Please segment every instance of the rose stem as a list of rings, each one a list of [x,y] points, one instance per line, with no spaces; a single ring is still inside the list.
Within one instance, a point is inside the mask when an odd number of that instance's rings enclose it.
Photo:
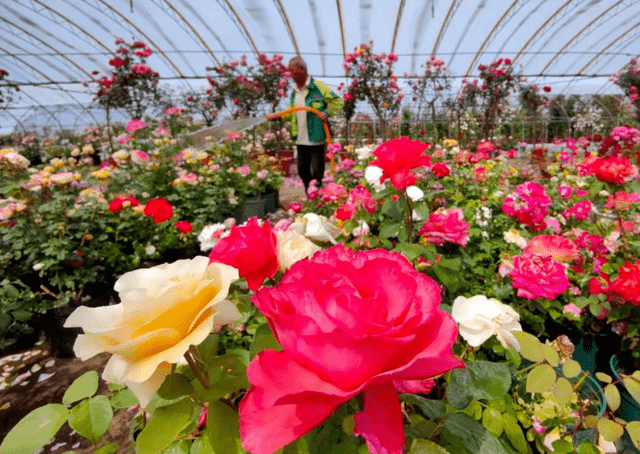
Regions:
[[[209,389],[209,384],[205,379],[200,370],[196,364],[193,358],[189,352],[185,352],[184,356],[193,372],[196,377],[205,389]]]

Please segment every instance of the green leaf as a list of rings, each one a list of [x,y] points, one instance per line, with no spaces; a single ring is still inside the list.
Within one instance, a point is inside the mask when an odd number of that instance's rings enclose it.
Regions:
[[[559,355],[557,351],[551,345],[547,344],[542,344],[544,355],[545,360],[552,366],[554,367],[558,366],[559,362]]]
[[[194,394],[195,390],[190,381],[185,375],[178,373],[173,373],[166,377],[166,378],[160,387],[157,392],[160,397],[167,400],[175,400],[187,395]]]
[[[14,299],[18,298],[20,293],[16,287],[10,284],[8,284],[3,287],[3,289],[6,297],[10,299]]]
[[[410,404],[417,406],[423,413],[427,417],[431,419],[438,419],[444,417],[446,414],[446,406],[445,402],[438,400],[428,399],[418,395],[412,394],[402,394],[400,396],[401,400]]]
[[[95,451],[94,450],[94,454],[111,454],[115,453],[118,448],[118,445],[114,443],[110,443],[101,447]]]
[[[601,436],[607,441],[613,442],[619,439],[623,434],[624,430],[622,426],[616,422],[605,418],[601,418],[597,424],[597,428]]]
[[[497,363],[486,361],[476,361],[467,363],[465,369],[454,369],[451,374],[451,380],[446,395],[447,400],[456,408],[461,409],[467,407],[472,400],[481,399],[496,399],[506,394],[511,384],[511,376],[508,365],[504,363]]]
[[[69,416],[69,424],[71,428],[88,439],[95,445],[108,430],[113,417],[113,411],[109,399],[105,396],[100,395],[95,397],[87,399],[83,401],[72,409]]]
[[[191,447],[190,454],[215,454],[207,437],[201,437],[194,440]]]
[[[580,374],[582,370],[580,364],[576,361],[572,359],[568,359],[563,363],[562,368],[563,375],[567,378],[572,378],[576,377]]]
[[[601,454],[601,451],[595,446],[594,446],[592,442],[588,440],[586,440],[579,445],[576,450],[576,454]]]
[[[498,437],[502,434],[504,427],[504,423],[502,418],[502,414],[498,411],[492,408],[485,408],[482,418],[482,425],[488,430],[496,437]]]
[[[266,349],[271,349],[281,351],[282,349],[272,332],[268,323],[264,323],[258,327],[255,334],[249,350],[249,357],[251,361],[258,353]]]
[[[608,405],[612,411],[616,411],[620,407],[621,401],[621,397],[619,392],[616,386],[612,384],[608,384],[604,389],[605,398]]]
[[[388,224],[381,228],[379,237],[383,238],[393,238],[397,236],[399,231],[403,227],[401,223],[395,222],[397,223],[394,223]]]
[[[634,446],[638,449],[640,449],[640,421],[631,421],[626,425],[626,429],[630,436],[632,442]]]
[[[11,314],[13,318],[20,322],[26,322],[30,320],[33,314],[29,311],[21,309],[13,311],[12,310]]]
[[[69,412],[67,408],[60,404],[49,404],[32,411],[28,414],[16,424],[7,435],[0,446],[0,454],[31,454],[38,450],[51,440],[62,426],[67,420]]]
[[[538,338],[528,333],[521,331],[514,331],[512,333],[516,338],[520,346],[520,353],[523,358],[536,363],[541,362],[544,358],[544,351],[541,343]]]
[[[559,405],[565,405],[569,403],[571,399],[573,392],[573,388],[571,383],[564,377],[559,377],[557,380],[554,392],[554,394]]]
[[[517,418],[510,413],[503,413],[504,431],[512,445],[521,453],[525,453],[529,452],[529,447],[522,429],[518,422]]]
[[[464,448],[471,453],[476,454],[509,454],[499,440],[480,424],[468,416],[460,413],[448,415],[445,421],[445,439],[450,442],[452,446],[447,448],[451,452],[461,452],[453,449],[457,447]]]
[[[210,365],[217,355],[219,346],[219,341],[220,337],[216,334],[210,334],[202,343],[198,345],[198,349],[201,357],[206,365]]]
[[[547,364],[542,364],[537,366],[528,373],[526,384],[526,391],[532,393],[541,393],[549,390],[556,382],[556,374],[552,367]]]
[[[110,398],[112,407],[116,409],[122,409],[131,407],[139,403],[137,398],[130,389],[125,389],[115,394]]]
[[[354,436],[355,424],[355,420],[354,415],[348,415],[343,418],[342,423],[342,428],[346,435],[350,436]]]
[[[139,435],[136,441],[138,450],[138,454],[156,454],[160,452],[172,443],[186,425],[190,422],[194,409],[194,403],[188,399],[183,399],[170,405],[158,408],[153,413],[146,426]]]
[[[450,454],[446,449],[432,441],[424,439],[413,439],[410,450],[409,450],[408,454]]]
[[[590,195],[594,196],[598,194],[604,187],[603,183],[600,181],[594,181],[591,185],[589,189],[589,191]]]
[[[612,381],[612,377],[604,373],[600,372],[596,372],[595,375],[596,378],[601,381],[605,383],[611,383]]]
[[[426,251],[422,245],[418,244],[398,243],[392,251],[400,253],[407,257],[411,261],[415,260],[422,255]]]
[[[564,439],[558,439],[560,440],[555,440],[552,444],[552,446],[554,450],[554,452],[561,453],[569,453],[574,451],[574,449],[573,444],[568,441]]]
[[[236,453],[238,450],[238,445],[240,437],[239,430],[239,416],[238,412],[221,402],[217,400],[209,403],[207,418],[207,435],[215,453]]]
[[[636,379],[632,378],[623,378],[623,382],[627,390],[634,400],[640,404],[640,383]]]
[[[385,202],[381,210],[382,214],[386,215],[395,220],[400,221],[403,219],[403,214],[404,210],[403,207],[399,207],[399,200],[397,201],[390,198],[385,201]]]
[[[164,454],[190,454],[190,447],[189,443],[185,440],[176,440],[161,452]]]
[[[70,405],[78,401],[94,395],[98,389],[99,383],[99,377],[97,371],[89,371],[77,378],[69,387],[66,391],[61,402],[65,405]]]

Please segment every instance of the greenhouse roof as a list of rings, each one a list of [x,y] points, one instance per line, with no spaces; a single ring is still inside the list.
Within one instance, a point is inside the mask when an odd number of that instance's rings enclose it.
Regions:
[[[459,86],[461,77],[476,77],[479,63],[488,63],[500,57],[510,58],[528,79],[551,85],[554,93],[622,93],[607,79],[640,53],[635,44],[640,34],[640,2],[636,0],[416,0],[381,1],[193,0],[4,0],[0,9],[0,68],[9,71],[8,81],[20,85],[20,97],[0,114],[0,133],[5,133],[38,111],[42,121],[81,125],[98,121],[86,108],[91,102],[91,93],[81,83],[91,79],[92,70],[109,73],[108,60],[115,50],[115,37],[144,41],[155,51],[147,63],[160,74],[162,83],[178,91],[204,87],[208,67],[247,55],[282,53],[286,60],[299,53],[306,59],[310,73],[335,86],[345,79],[342,64],[345,55],[361,43],[374,40],[374,52],[395,52],[399,58],[394,67],[395,74],[420,73],[420,65],[434,54],[447,63]]]

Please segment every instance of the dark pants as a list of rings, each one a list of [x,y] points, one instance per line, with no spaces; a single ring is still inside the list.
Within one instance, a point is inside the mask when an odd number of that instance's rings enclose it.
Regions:
[[[304,184],[305,192],[307,191],[310,181],[315,179],[317,182],[317,187],[321,187],[325,169],[325,156],[326,144],[320,144],[318,145],[297,145],[297,165],[298,173]]]

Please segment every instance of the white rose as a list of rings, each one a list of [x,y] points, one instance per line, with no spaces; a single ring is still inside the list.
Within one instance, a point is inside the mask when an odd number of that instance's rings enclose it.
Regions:
[[[416,186],[410,186],[406,188],[406,193],[409,198],[410,199],[415,202],[422,200],[424,196],[424,192],[419,188]]]
[[[522,237],[518,231],[514,229],[509,230],[504,232],[503,235],[504,240],[508,243],[514,244],[523,249],[527,246],[527,242],[526,238]]]
[[[495,299],[490,299],[483,295],[477,295],[470,298],[459,296],[454,301],[452,309],[452,316],[459,325],[459,331],[462,337],[473,347],[478,347],[494,334],[505,348],[511,347],[519,350],[519,344],[511,332],[523,330],[519,322],[520,315],[512,308]]]
[[[93,308],[79,306],[66,321],[64,327],[80,327],[85,331],[76,340],[74,351],[79,358],[86,360],[102,352],[112,353],[102,375],[104,380],[126,385],[136,396],[142,406],[146,407],[155,393],[171,370],[172,364],[184,364],[184,355],[191,345],[197,345],[204,341],[215,325],[222,325],[239,320],[241,316],[234,304],[225,299],[232,281],[238,280],[238,269],[218,263],[209,264],[209,259],[203,255],[190,260],[182,260],[145,269],[139,269],[124,274],[116,282],[114,287],[119,293],[122,302],[116,305]]]
[[[283,272],[287,271],[292,265],[298,261],[311,256],[322,249],[302,235],[293,230],[276,230],[277,246],[277,256],[279,269]]]
[[[44,263],[40,262],[41,263],[34,264],[32,268],[36,271],[38,271],[45,267]]]
[[[303,235],[312,240],[323,242],[329,242],[336,245],[335,236],[337,236],[339,232],[339,228],[330,223],[325,217],[312,213],[306,213],[303,217],[305,223]]]
[[[378,192],[382,191],[386,185],[384,183],[380,183],[380,179],[384,171],[380,167],[374,166],[368,166],[365,170],[364,176],[366,181]]]
[[[358,226],[353,229],[351,233],[352,233],[352,235],[357,237],[360,236],[368,235],[370,232],[370,228],[366,222],[366,221],[362,220],[358,220]]]

